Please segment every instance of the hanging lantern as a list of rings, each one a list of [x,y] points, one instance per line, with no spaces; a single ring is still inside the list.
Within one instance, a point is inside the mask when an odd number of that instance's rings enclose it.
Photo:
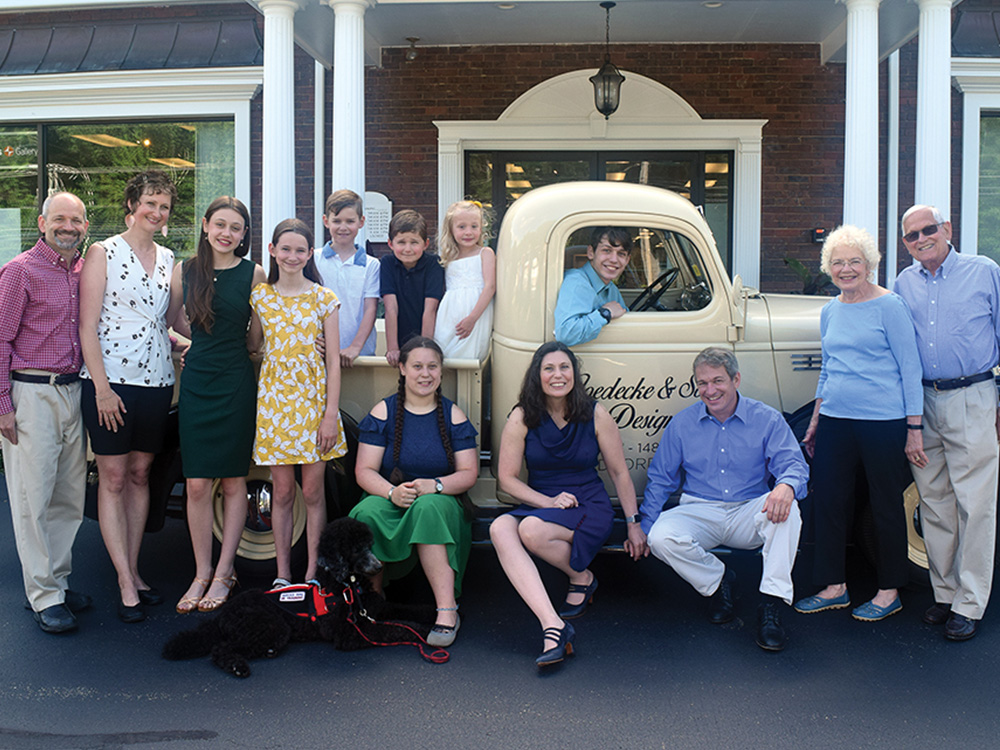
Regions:
[[[595,107],[606,119],[617,110],[620,100],[620,91],[621,85],[625,78],[610,60],[610,9],[616,6],[616,2],[601,2],[600,6],[606,10],[606,50],[604,63],[596,74],[588,79],[594,85]]]

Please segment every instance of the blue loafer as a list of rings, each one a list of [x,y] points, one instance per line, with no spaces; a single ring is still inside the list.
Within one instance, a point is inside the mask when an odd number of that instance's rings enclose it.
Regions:
[[[800,600],[794,604],[794,608],[797,612],[810,614],[829,610],[845,608],[850,606],[850,599],[849,594],[846,590],[842,595],[834,598],[823,598],[817,595],[811,596]]]
[[[859,606],[852,611],[852,616],[859,621],[872,622],[879,621],[902,610],[901,598],[897,597],[890,605],[883,607],[876,605],[871,601]]]

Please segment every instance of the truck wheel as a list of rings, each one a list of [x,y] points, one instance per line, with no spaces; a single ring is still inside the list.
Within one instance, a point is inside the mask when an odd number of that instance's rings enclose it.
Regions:
[[[929,587],[928,564],[927,554],[922,535],[919,507],[919,492],[912,481],[903,494],[904,509],[907,528],[908,557],[910,570],[910,583],[922,587]],[[874,565],[876,558],[876,548],[874,522],[870,505],[865,503],[858,520],[855,538],[867,560]]]
[[[243,574],[252,577],[269,577],[275,574],[275,548],[270,516],[273,489],[270,472],[266,467],[251,467],[247,480],[247,513],[237,552],[237,562]],[[306,556],[306,515],[304,499],[300,486],[296,483],[296,494],[293,506],[292,553],[292,567],[296,569]],[[224,507],[224,501],[220,482],[216,481],[213,487],[213,533],[216,540],[221,542]]]

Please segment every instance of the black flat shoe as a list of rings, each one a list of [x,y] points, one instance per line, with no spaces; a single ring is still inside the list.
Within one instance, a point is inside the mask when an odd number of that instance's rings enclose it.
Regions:
[[[584,594],[584,600],[578,604],[572,605],[564,602],[563,606],[558,612],[560,618],[564,619],[574,619],[580,617],[584,612],[588,605],[592,604],[593,600],[593,596],[598,586],[598,582],[594,574],[592,581],[589,585],[570,584],[567,595],[578,593]]]
[[[146,619],[146,615],[141,605],[136,605],[128,606],[119,600],[117,613],[120,620],[125,623],[137,623]]]
[[[543,630],[543,639],[556,640],[558,644],[554,647],[546,650],[536,658],[536,666],[541,667],[547,667],[561,662],[568,656],[573,655],[574,651],[572,640],[575,636],[575,631],[571,623],[566,622],[562,629],[554,628],[547,628]]]
[[[138,589],[138,596],[141,604],[147,606],[154,606],[162,604],[164,602],[164,598],[157,588],[152,587],[148,589]]]
[[[718,588],[711,596],[709,607],[709,613],[710,621],[714,624],[722,624],[730,622],[734,617],[734,600],[732,586],[736,577],[734,572],[727,568]]]

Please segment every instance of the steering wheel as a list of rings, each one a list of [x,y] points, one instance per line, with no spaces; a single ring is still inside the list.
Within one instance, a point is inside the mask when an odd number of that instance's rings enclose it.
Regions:
[[[653,308],[662,312],[665,308],[659,304],[659,299],[679,274],[679,266],[669,269],[656,278],[652,283],[648,285],[629,307],[629,311],[643,311]]]

